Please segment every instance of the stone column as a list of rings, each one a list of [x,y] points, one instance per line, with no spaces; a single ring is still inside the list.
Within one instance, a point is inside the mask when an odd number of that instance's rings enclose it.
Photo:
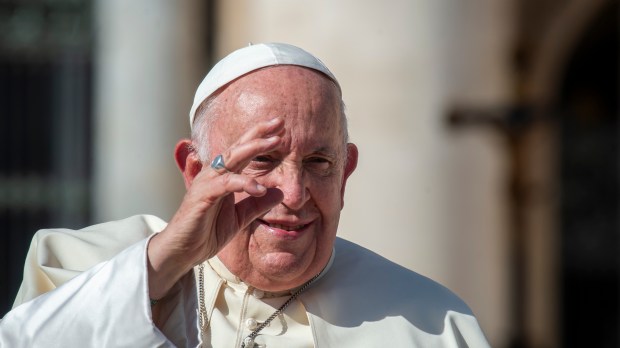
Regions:
[[[101,0],[96,2],[93,13],[96,25],[95,70],[95,119],[93,123],[94,145],[94,171],[93,208],[95,221],[117,219],[140,213],[155,214],[167,220],[173,214],[184,191],[182,179],[174,163],[173,150],[178,139],[189,136],[188,114],[195,89],[206,70],[207,63],[205,55],[206,31],[204,23],[207,16],[203,1],[143,0]]]

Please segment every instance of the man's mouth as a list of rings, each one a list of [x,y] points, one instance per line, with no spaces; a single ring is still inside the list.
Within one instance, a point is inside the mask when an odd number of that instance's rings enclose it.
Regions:
[[[292,231],[296,231],[301,229],[306,226],[304,225],[289,226],[280,224],[276,224],[264,223],[268,226],[272,228],[283,229],[281,230]]]
[[[307,227],[311,223],[292,225],[294,224],[271,223],[264,220],[257,219],[259,220],[257,221],[269,228],[274,230],[278,230],[290,232],[300,232]]]

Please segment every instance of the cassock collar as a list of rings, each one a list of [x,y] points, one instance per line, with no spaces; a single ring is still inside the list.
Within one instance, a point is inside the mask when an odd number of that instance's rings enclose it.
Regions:
[[[244,292],[251,288],[254,291],[260,291],[263,296],[268,298],[273,297],[279,297],[289,295],[297,290],[298,287],[289,290],[278,292],[269,292],[254,288],[245,283],[237,276],[228,270],[228,269],[219,258],[216,256],[206,261],[208,265],[214,270],[217,275],[227,283],[234,286],[236,288],[241,288]],[[334,247],[327,264],[321,272],[320,276],[313,282],[313,284],[320,280],[330,269],[333,263],[335,256],[335,247]]]

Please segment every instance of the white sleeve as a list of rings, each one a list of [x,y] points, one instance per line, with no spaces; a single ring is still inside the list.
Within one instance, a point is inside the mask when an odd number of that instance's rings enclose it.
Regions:
[[[156,328],[152,320],[150,301],[148,295],[146,248],[149,239],[144,239],[123,251],[110,260],[99,264],[84,272],[59,287],[17,307],[7,314],[0,322],[0,347],[171,347],[175,346],[165,335]]]

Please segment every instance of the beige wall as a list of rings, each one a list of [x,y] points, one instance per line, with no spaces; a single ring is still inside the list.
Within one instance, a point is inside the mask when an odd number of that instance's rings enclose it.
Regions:
[[[509,333],[507,217],[505,190],[507,170],[502,139],[491,130],[477,129],[450,130],[445,124],[446,112],[457,105],[488,107],[510,103],[511,90],[510,61],[513,13],[510,1],[470,0],[313,1],[311,6],[284,0],[228,0],[219,2],[217,33],[218,58],[250,42],[282,41],[299,45],[316,54],[330,67],[342,84],[347,105],[352,139],[360,147],[360,164],[349,184],[339,235],[355,241],[393,260],[443,283],[463,297],[475,311],[494,346],[503,346]]]

